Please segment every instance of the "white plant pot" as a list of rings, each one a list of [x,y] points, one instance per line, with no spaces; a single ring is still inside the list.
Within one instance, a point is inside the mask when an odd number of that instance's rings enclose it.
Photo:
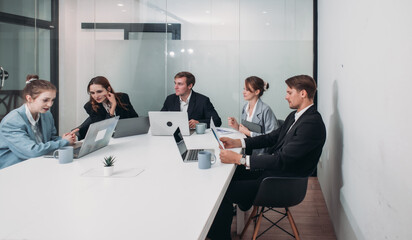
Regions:
[[[114,166],[109,166],[111,167],[104,167],[104,176],[110,176],[112,175],[114,170]]]

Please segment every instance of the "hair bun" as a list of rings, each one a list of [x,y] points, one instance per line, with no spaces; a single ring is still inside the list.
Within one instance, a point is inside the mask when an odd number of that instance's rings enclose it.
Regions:
[[[269,89],[269,83],[265,81],[264,82],[264,90],[267,91],[265,90]]]
[[[35,80],[39,80],[36,78],[31,78],[28,80],[26,80],[26,84],[28,84]]]

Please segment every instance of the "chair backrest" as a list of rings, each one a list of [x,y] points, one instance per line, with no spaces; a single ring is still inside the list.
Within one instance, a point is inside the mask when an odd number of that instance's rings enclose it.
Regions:
[[[304,198],[306,194],[307,189],[308,177],[265,177],[261,183],[253,205],[257,206],[261,206],[279,208],[289,207],[294,206],[300,203]]]
[[[283,125],[284,121],[285,120],[279,119],[277,120],[278,122],[279,127]]]
[[[0,93],[0,122],[5,115],[14,109],[18,108],[20,106],[24,103],[24,100],[22,96],[22,91],[20,90],[1,90]]]

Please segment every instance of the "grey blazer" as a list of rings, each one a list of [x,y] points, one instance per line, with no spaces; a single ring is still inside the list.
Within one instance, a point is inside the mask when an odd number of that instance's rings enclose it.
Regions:
[[[267,134],[275,130],[279,127],[277,119],[270,107],[260,99],[259,99],[256,104],[256,108],[254,114],[252,118],[252,122],[258,124],[262,127],[262,133],[252,132],[251,133],[251,137],[255,137],[260,135]],[[248,104],[246,103],[243,108],[242,113],[241,119],[244,120],[248,119],[247,118],[247,109],[246,109]],[[257,149],[253,150],[253,155],[263,154],[266,150],[264,149]]]
[[[27,159],[41,156],[49,152],[70,144],[67,140],[63,139],[57,135],[57,131],[54,124],[54,120],[50,112],[42,113],[40,115],[40,121],[43,138],[43,143],[37,144],[35,140],[35,136],[33,132],[29,121],[26,115],[26,108],[24,104],[22,106],[12,111],[4,117],[0,124],[0,169],[18,163]]]

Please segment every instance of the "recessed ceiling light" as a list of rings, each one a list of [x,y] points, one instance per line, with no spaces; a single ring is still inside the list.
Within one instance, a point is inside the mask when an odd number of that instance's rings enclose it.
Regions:
[[[122,7],[125,5],[121,3],[118,3],[117,6]]]

